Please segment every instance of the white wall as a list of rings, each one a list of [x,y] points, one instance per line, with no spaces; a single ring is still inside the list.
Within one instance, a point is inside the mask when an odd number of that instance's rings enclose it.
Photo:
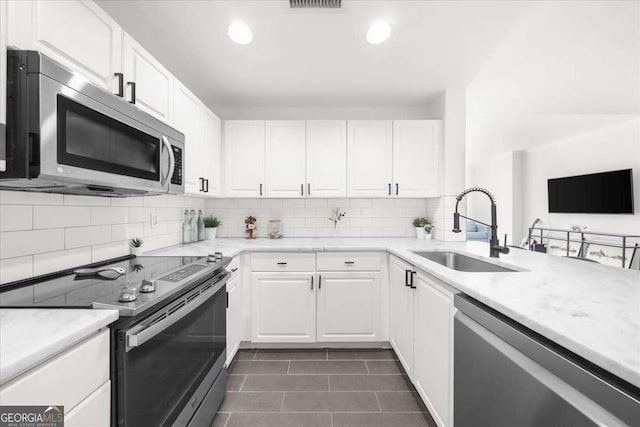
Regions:
[[[157,196],[120,199],[52,194],[0,191],[0,284],[129,254],[128,239],[141,236],[145,241],[143,249],[148,251],[181,243],[181,227],[184,209],[205,209],[204,199],[179,196]],[[150,220],[152,213],[157,214],[158,226],[152,229]]]

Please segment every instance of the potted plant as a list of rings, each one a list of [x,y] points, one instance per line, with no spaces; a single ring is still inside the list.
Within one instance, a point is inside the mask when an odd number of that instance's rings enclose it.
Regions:
[[[144,240],[140,238],[134,238],[130,240],[130,242],[131,254],[135,256],[141,256],[142,254],[142,246],[144,242]]]
[[[413,220],[413,226],[415,227],[416,231],[416,237],[419,238],[424,238],[425,236],[425,231],[424,229],[425,225],[429,224],[429,220],[426,218],[422,217],[418,217]]]
[[[425,224],[423,228],[425,233],[425,239],[430,240],[432,237],[431,233],[433,229],[433,227],[432,225],[428,220],[427,224]]]
[[[203,218],[205,230],[205,237],[208,241],[216,238],[217,231],[217,227],[223,224],[217,217],[213,216],[207,216]]]

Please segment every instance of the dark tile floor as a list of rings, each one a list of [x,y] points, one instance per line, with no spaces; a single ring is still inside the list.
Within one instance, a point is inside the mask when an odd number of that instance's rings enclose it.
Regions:
[[[211,427],[435,427],[435,423],[418,396],[392,350],[240,350],[229,368],[227,395]]]

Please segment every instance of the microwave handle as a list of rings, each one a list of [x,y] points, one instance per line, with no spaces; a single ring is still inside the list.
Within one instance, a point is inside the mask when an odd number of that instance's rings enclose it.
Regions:
[[[171,145],[166,137],[162,135],[162,142],[163,146],[167,149],[169,158],[169,168],[168,172],[166,176],[160,184],[164,187],[172,176],[174,172],[175,166],[175,159]]]

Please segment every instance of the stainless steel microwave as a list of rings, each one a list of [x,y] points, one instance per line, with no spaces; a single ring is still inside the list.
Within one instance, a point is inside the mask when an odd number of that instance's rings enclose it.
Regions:
[[[121,197],[141,195],[184,193],[184,135],[121,98],[92,84],[39,52],[9,49],[7,64],[6,170],[0,173],[0,189]]]

